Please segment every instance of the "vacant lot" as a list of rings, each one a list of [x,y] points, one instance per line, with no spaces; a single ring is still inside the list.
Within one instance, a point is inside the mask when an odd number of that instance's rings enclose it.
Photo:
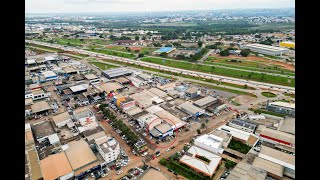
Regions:
[[[90,51],[106,54],[109,55],[117,56],[121,57],[128,58],[132,59],[136,57],[134,54],[126,53],[118,52],[110,50],[104,49],[86,49]]]
[[[89,62],[89,63],[94,65],[98,67],[103,70],[109,69],[117,67],[118,66],[109,65],[111,64],[106,64],[98,62]]]

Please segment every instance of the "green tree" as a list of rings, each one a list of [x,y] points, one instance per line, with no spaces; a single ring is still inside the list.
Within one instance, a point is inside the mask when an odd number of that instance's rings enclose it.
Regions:
[[[135,36],[135,40],[139,40],[140,39],[139,36]]]
[[[203,44],[203,42],[202,41],[198,41],[198,43],[197,43],[199,48],[201,48]]]
[[[220,53],[221,56],[229,56],[230,54],[228,49],[224,49],[226,50],[222,50]]]
[[[225,165],[226,168],[228,169],[233,167],[237,164],[235,162],[228,160],[226,160]]]
[[[144,54],[140,53],[139,52],[138,58],[144,57]]]
[[[246,83],[243,87],[245,88],[243,89],[248,89],[246,88],[248,87]]]
[[[203,122],[201,125],[202,130],[205,126],[205,124]]]
[[[240,55],[244,57],[247,57],[250,53],[250,51],[246,49],[242,50],[241,49]]]
[[[200,134],[201,134],[201,130],[199,129],[197,129],[197,133]]]
[[[162,54],[161,52],[159,56],[163,57],[167,57],[167,54],[164,52],[162,52]]]

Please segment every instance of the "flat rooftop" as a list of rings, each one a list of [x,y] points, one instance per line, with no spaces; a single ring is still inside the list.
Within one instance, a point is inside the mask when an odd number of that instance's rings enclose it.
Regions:
[[[194,141],[198,143],[201,143],[214,148],[216,149],[220,148],[219,147],[223,142],[223,138],[210,134],[211,135],[205,134],[203,135],[202,135],[195,139]]]
[[[111,78],[120,76],[124,75],[128,75],[133,73],[133,71],[129,69],[125,68],[114,68],[112,69],[111,69],[103,71],[104,75],[105,74]]]
[[[79,85],[78,85],[70,87],[70,90],[73,92],[75,92],[87,90],[88,86],[88,84],[81,84]]]
[[[282,120],[281,119],[279,126],[278,125],[278,130],[284,132],[289,133],[295,135],[295,118],[286,118]]]
[[[80,119],[81,118],[93,116],[93,114],[91,110],[87,107],[83,107],[78,109],[77,109],[73,111],[73,115],[76,119]]]
[[[119,146],[119,143],[112,137],[102,136],[104,137],[98,138],[100,139],[95,139],[95,143],[101,148],[104,153],[108,153],[111,152],[116,149],[117,146]]]
[[[231,137],[231,134],[229,134],[223,131],[217,129],[210,134],[214,135],[223,139],[223,146],[226,147],[228,146],[228,143]]]
[[[37,101],[39,102],[35,102],[31,105],[31,109],[32,113],[36,113],[52,109],[47,101]]]
[[[241,180],[248,179],[261,180],[265,180],[267,176],[267,172],[264,170],[254,167],[250,164],[248,164],[242,161],[240,161],[230,173],[227,177],[226,180]]]
[[[100,87],[100,88],[107,93],[110,93],[111,91],[115,91],[120,89],[124,87],[119,84],[115,82],[106,82],[108,83],[104,83],[98,86]]]
[[[48,136],[54,134],[55,132],[50,122],[51,121],[42,121],[42,122],[35,124],[32,125],[32,129],[34,134],[37,139],[40,138]]]
[[[246,132],[235,128],[228,126],[225,125],[221,126],[218,128],[217,129],[228,133],[235,137],[243,140],[246,141],[248,140],[251,134],[251,133]]]
[[[71,120],[71,117],[68,112],[65,112],[61,113],[52,117],[53,120],[56,125],[62,122],[69,120]]]
[[[162,108],[158,105],[153,105],[155,106],[150,106],[150,107],[146,109],[146,111],[152,114],[154,114],[165,109]]]
[[[163,173],[152,168],[149,168],[140,178],[140,180],[147,180],[154,179],[156,177],[157,180],[169,180],[170,178],[168,176]]]
[[[160,97],[162,97],[166,95],[167,93],[157,88],[151,88],[147,91],[149,91],[154,94]]]
[[[84,75],[85,78],[89,80],[97,79],[98,77],[96,75],[92,74],[88,74]]]
[[[261,134],[260,132],[260,137],[261,135],[263,136],[267,136],[267,137],[279,140],[284,141],[291,144],[295,144],[295,135],[294,135],[287,133],[276,130],[269,128],[265,127],[267,128],[262,129]]]
[[[169,125],[165,123],[161,123],[161,124],[155,126],[154,128],[155,128],[160,132],[163,134],[173,129],[172,128],[170,125]]]
[[[29,160],[30,165],[30,169],[32,178],[32,180],[36,180],[41,178],[44,177],[43,172],[44,174],[43,170],[41,173],[41,169],[42,169],[40,164],[39,161],[38,153],[37,153],[36,149],[32,149],[32,150],[27,151],[27,156]]]
[[[137,114],[142,112],[143,110],[140,108],[136,106],[133,107],[128,110],[127,109],[127,114],[131,116],[133,116]]]
[[[82,139],[78,141],[72,141],[68,143],[69,148],[65,150],[65,152],[68,158],[70,163],[73,170],[76,170],[80,168],[97,160],[96,156],[95,155],[92,151],[88,144],[85,140]]]
[[[54,179],[58,179],[60,177],[72,172],[72,169],[65,152],[59,152],[61,153],[51,155],[41,160],[40,162],[44,180]]]

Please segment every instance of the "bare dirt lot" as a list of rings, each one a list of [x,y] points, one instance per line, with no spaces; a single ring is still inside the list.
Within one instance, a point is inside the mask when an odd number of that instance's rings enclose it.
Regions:
[[[237,103],[241,104],[245,104],[255,99],[257,98],[255,98],[250,96],[244,95],[240,95],[238,96],[234,98],[233,97],[233,101],[235,101]]]

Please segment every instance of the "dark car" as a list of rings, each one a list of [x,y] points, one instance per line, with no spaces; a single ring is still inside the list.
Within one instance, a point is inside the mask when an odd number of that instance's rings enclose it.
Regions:
[[[169,173],[170,172],[174,172],[172,170],[168,168]]]

